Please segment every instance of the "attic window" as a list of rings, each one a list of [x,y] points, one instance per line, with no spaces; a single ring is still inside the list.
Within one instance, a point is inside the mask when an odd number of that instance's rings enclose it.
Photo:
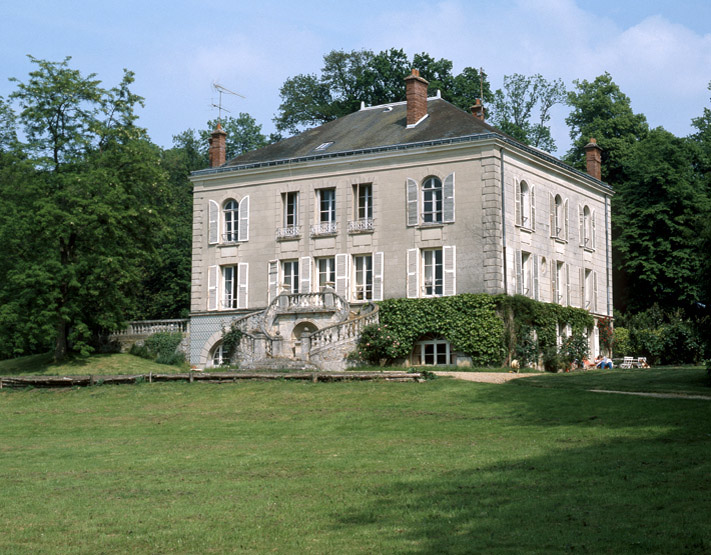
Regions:
[[[330,146],[335,143],[332,141],[328,142],[324,142],[314,149],[316,151],[323,151],[330,147]]]

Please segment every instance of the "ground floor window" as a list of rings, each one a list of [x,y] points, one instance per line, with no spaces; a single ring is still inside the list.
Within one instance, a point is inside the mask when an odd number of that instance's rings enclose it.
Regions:
[[[327,258],[321,258],[317,259],[318,269],[318,287],[319,291],[323,290],[326,287],[335,288],[335,257],[329,257]]]
[[[299,293],[299,268],[297,259],[292,261],[285,261],[282,263],[283,279],[282,283],[283,287],[283,292],[291,294]]]
[[[237,308],[238,302],[238,266],[225,266],[223,269],[223,304],[224,308],[231,309]]]
[[[372,255],[360,255],[354,256],[355,290],[355,301],[372,300],[373,296],[373,260]]]
[[[442,249],[429,249],[422,251],[423,285],[423,296],[427,297],[443,295],[443,253]]]
[[[425,338],[415,343],[411,359],[412,365],[438,365],[436,366],[450,365],[452,360],[451,347],[449,341],[441,337],[434,336]]]
[[[211,367],[217,367],[221,366],[227,362],[224,357],[223,345],[220,343],[214,347],[210,359],[210,363],[209,363]]]

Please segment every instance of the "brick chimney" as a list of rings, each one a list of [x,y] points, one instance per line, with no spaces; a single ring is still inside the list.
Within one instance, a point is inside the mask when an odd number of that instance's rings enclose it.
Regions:
[[[474,105],[470,108],[472,115],[483,122],[485,121],[485,109],[482,104],[481,99],[477,98]]]
[[[415,125],[427,115],[427,98],[428,82],[424,78],[420,77],[418,69],[412,69],[412,74],[405,78],[406,84],[407,116],[407,126]]]
[[[219,121],[209,140],[209,147],[208,151],[209,157],[209,163],[211,168],[222,166],[226,161],[226,133],[222,128]]]
[[[595,138],[590,138],[590,141],[584,148],[586,156],[587,173],[596,179],[601,180],[601,155],[602,149],[597,144]]]

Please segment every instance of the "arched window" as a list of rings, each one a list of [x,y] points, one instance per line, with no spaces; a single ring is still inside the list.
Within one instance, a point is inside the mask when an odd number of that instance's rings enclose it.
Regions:
[[[442,223],[443,201],[442,183],[440,179],[436,177],[429,177],[424,180],[422,187],[423,199],[423,223]]]
[[[222,342],[218,342],[213,348],[209,357],[208,364],[209,367],[217,367],[221,366],[227,362],[224,357],[224,352]]]
[[[555,228],[553,231],[553,236],[562,240],[563,236],[564,217],[563,210],[564,208],[562,199],[560,195],[555,195],[555,205],[554,220]]]
[[[237,242],[239,239],[239,205],[237,201],[231,199],[226,201],[223,208],[224,220],[224,233],[223,238],[224,242]]]

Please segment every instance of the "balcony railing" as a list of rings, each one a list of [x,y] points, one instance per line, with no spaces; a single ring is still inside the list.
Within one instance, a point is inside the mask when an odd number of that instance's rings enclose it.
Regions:
[[[350,220],[348,223],[348,233],[356,233],[373,231],[374,227],[372,218],[364,218],[366,219]]]
[[[311,225],[311,236],[328,235],[332,235],[337,233],[337,224],[334,220],[333,222],[324,222],[317,224]]]
[[[301,226],[295,225],[283,227],[276,229],[276,239],[288,239],[297,238],[301,236]]]
[[[239,241],[238,234],[237,232],[227,232],[229,233],[222,234],[222,242],[228,244],[232,243],[236,243]]]

